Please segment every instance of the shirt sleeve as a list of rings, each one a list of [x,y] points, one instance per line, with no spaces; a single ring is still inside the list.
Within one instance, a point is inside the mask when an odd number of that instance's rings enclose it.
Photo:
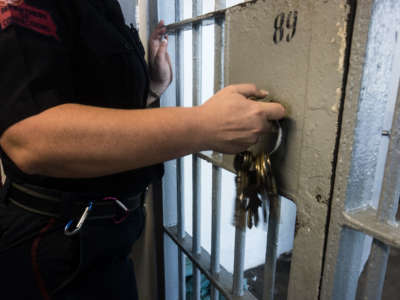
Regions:
[[[12,125],[24,119],[37,114],[51,107],[61,104],[74,97],[74,89],[72,67],[72,56],[71,35],[64,19],[65,14],[60,9],[59,0],[53,1],[37,0],[33,1],[25,0],[10,0],[6,6],[0,6],[0,64],[2,68],[0,75],[0,136]]]

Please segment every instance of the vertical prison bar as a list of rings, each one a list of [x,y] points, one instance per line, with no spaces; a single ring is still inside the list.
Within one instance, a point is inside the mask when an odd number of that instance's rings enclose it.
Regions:
[[[232,292],[234,296],[242,296],[243,294],[244,271],[245,247],[245,241],[246,229],[244,228],[242,229],[236,226],[235,233],[235,239],[234,262],[234,266],[233,283]]]
[[[211,257],[211,271],[213,275],[217,275],[220,271],[220,242],[221,238],[220,231],[221,221],[220,223],[221,215],[221,169],[213,164],[212,175],[212,234]],[[223,40],[224,36],[223,29],[223,18],[217,18],[215,19],[214,32],[214,92],[216,92],[223,87],[223,47],[224,45]],[[219,290],[212,284],[211,291],[211,300],[219,300]],[[226,0],[215,0],[215,10],[226,8]]]
[[[269,215],[268,218],[267,248],[266,251],[266,261],[264,267],[264,279],[263,300],[274,300],[274,295],[275,281],[277,260],[278,244],[279,232],[281,212],[281,204],[282,200],[280,196],[277,203],[270,203]],[[269,199],[270,202],[274,199]]]
[[[183,240],[185,233],[185,227],[184,229],[185,219],[184,190],[184,167],[183,158],[178,158],[176,166],[177,194],[177,219],[178,238]],[[183,55],[184,51],[183,47],[183,35],[181,30],[176,31],[175,48],[175,52],[176,61],[175,59],[176,81],[176,106],[183,106],[183,86],[182,82],[183,76],[182,77],[183,69]],[[182,250],[178,246],[178,254],[179,298],[181,300],[186,300],[186,275],[185,268],[186,270],[185,256]],[[175,0],[175,22],[179,22],[183,14],[183,8],[181,0]]]
[[[221,169],[213,165],[212,172],[212,229],[211,262],[211,273],[216,276],[220,271],[220,245],[221,235],[220,236],[221,219]],[[212,284],[211,291],[211,300],[219,300],[219,291]]]
[[[336,177],[341,183],[340,187],[335,181],[334,204],[332,208],[332,221],[329,230],[328,244],[325,265],[330,267],[325,268],[321,295],[328,299],[355,299],[356,290],[360,295],[376,297],[362,286],[357,287],[359,273],[363,266],[365,258],[370,245],[370,237],[360,233],[371,227],[370,222],[359,224],[357,231],[349,229],[346,225],[347,221],[347,215],[354,215],[368,207],[382,206],[382,194],[388,173],[384,171],[388,158],[388,137],[381,135],[382,129],[389,130],[392,120],[387,125],[388,111],[393,115],[394,101],[397,94],[400,67],[399,60],[399,52],[400,46],[396,37],[399,31],[400,6],[398,1],[392,0],[368,0],[356,6],[353,40],[350,58],[349,81],[353,83],[347,85],[344,109],[344,116],[353,118],[356,124],[349,118],[349,122],[343,122],[341,139],[345,137],[345,142],[340,144],[339,157],[351,157],[351,161],[349,165],[340,158]],[[380,251],[378,243],[374,240],[370,254],[370,261],[365,266],[366,281],[371,283],[380,278],[383,271],[373,267],[373,261],[379,261],[373,252],[382,252],[378,256],[384,257],[386,251]],[[375,217],[374,224],[379,220],[388,223],[378,212]],[[345,184],[342,176],[348,180]],[[345,211],[342,215],[343,205]],[[346,136],[352,138],[346,140]],[[382,231],[380,236],[385,235]],[[374,238],[379,237],[371,234]]]
[[[397,83],[395,90],[398,90],[397,99],[395,107],[393,121],[390,132],[390,142],[386,161],[382,187],[377,214],[377,217],[380,222],[390,223],[394,224],[398,205],[398,201],[400,194],[400,167],[399,169],[400,160],[400,91]],[[377,300],[381,299],[390,249],[390,247],[374,238],[369,259],[365,267],[366,277],[365,284],[359,286],[358,299],[369,300]]]
[[[359,291],[357,294],[357,299],[362,300],[379,300],[381,299],[389,255],[390,247],[376,239],[374,239],[372,244],[370,256],[367,263],[365,267],[365,271],[366,277],[362,284],[358,287]]]
[[[193,250],[192,250],[195,255],[201,253],[201,205],[200,200],[201,202],[200,171],[200,159],[195,155],[193,155]],[[193,38],[192,42],[193,54],[193,106],[199,105],[201,100],[201,48],[202,50],[201,44],[202,40],[201,33],[201,24],[195,24],[193,27]],[[193,265],[193,300],[200,300],[201,286],[201,277],[200,270]],[[202,8],[202,0],[197,1],[193,1],[192,12],[193,10],[193,16],[197,16],[201,14]]]

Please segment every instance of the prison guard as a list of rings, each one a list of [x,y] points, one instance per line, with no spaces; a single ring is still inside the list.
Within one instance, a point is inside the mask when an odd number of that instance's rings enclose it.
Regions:
[[[147,66],[144,57],[144,51],[135,29],[126,25],[118,2],[113,0],[0,0],[0,64],[2,68],[0,75],[0,136],[11,126],[25,119],[57,105],[72,103],[112,108],[126,109],[145,108],[149,82]],[[152,179],[163,175],[161,165],[90,179],[63,179],[24,174],[0,147],[0,156],[3,162],[5,172],[12,180],[64,191],[76,191],[125,192],[142,191]]]

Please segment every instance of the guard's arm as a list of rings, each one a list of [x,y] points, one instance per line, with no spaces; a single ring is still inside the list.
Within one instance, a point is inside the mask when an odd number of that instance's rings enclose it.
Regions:
[[[256,141],[259,135],[269,131],[269,120],[282,118],[286,112],[280,104],[261,103],[246,99],[251,96],[260,97],[266,95],[251,84],[231,86],[223,89],[202,106],[191,108],[166,108],[139,110],[122,110],[72,104],[65,104],[54,107],[16,123],[6,130],[0,139],[0,145],[21,170],[29,174],[76,178],[101,176],[142,167],[182,156],[191,153],[209,149],[222,152],[233,153],[244,150]]]

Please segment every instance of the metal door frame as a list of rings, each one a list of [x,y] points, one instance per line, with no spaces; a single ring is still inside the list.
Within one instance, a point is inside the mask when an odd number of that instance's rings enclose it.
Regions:
[[[392,22],[400,13],[400,5],[393,0],[369,0],[358,3],[355,21],[347,87],[336,172],[336,177],[331,204],[330,221],[320,299],[373,299],[377,300],[381,297],[390,247],[400,248],[400,236],[399,223],[395,220],[400,192],[399,156],[400,102],[399,88],[400,66],[400,45],[397,41],[397,36],[400,31],[399,22]],[[358,286],[359,274],[365,268],[367,276],[366,285]],[[372,140],[378,141],[379,147],[372,149],[366,146]],[[363,253],[367,253],[372,242],[369,259],[364,266]],[[369,121],[383,117],[379,124],[366,126]],[[367,106],[382,103],[376,109],[368,112]],[[369,171],[370,175],[357,172],[361,167]],[[380,28],[386,29],[383,33]]]

